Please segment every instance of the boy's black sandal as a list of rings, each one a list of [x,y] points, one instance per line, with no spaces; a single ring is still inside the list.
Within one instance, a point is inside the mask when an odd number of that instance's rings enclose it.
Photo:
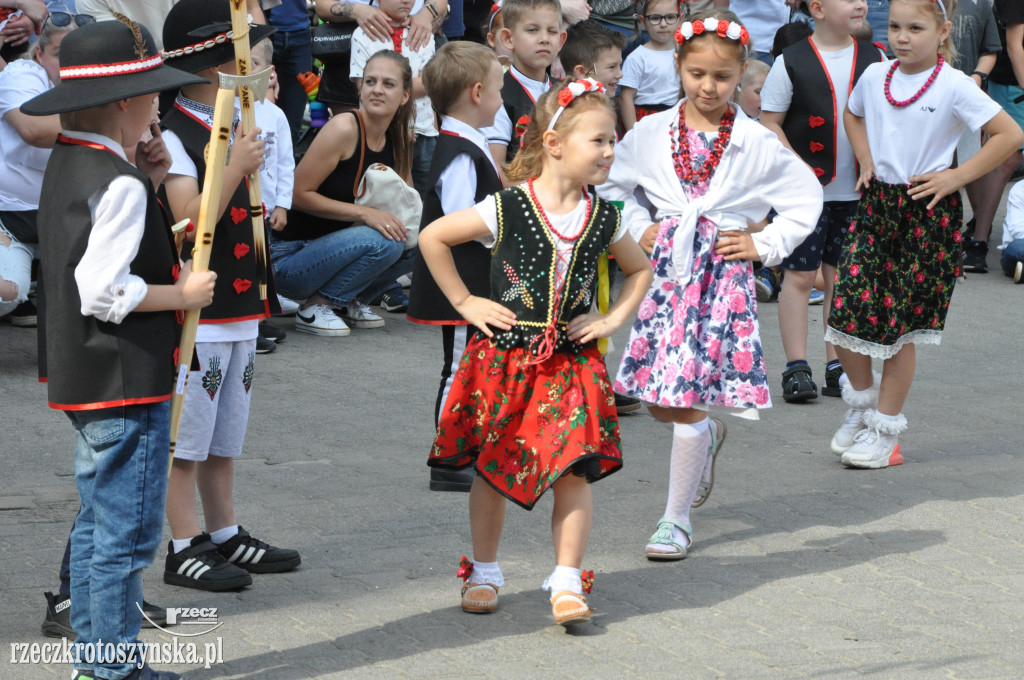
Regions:
[[[800,364],[785,370],[782,376],[783,397],[786,402],[795,403],[805,402],[817,398],[818,394],[817,387],[812,379],[812,372],[809,366]]]
[[[844,372],[841,366],[835,368],[826,370],[826,379],[825,384],[820,391],[823,396],[838,397],[842,397],[842,389],[839,381]]]

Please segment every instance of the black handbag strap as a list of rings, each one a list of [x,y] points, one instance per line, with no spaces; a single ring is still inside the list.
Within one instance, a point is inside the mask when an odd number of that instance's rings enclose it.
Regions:
[[[366,149],[366,138],[364,125],[360,109],[356,109],[353,113],[355,114],[360,140],[360,156],[358,169],[355,178],[353,188],[353,194],[355,198],[361,198],[365,191],[365,187],[360,193],[359,185],[363,175]]]

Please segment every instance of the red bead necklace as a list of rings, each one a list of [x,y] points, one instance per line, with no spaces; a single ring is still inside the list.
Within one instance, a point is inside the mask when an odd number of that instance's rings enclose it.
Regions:
[[[680,106],[679,112],[678,135],[672,135],[673,159],[677,176],[681,179],[693,184],[699,184],[710,178],[719,164],[724,151],[728,144],[731,137],[735,114],[728,105],[721,119],[717,137],[713,144],[712,152],[702,166],[695,171],[692,166],[689,145],[685,137],[686,126],[685,119],[686,102]]]
[[[887,74],[884,81],[884,91],[887,101],[893,106],[897,108],[905,108],[919,99],[930,87],[936,79],[945,62],[945,60],[942,54],[938,54],[937,63],[930,76],[920,90],[909,99],[904,101],[899,101],[894,98],[891,93],[891,82],[900,62],[894,61]]]
[[[555,229],[548,218],[534,191],[534,178],[530,178],[527,183],[528,191],[534,205],[537,209],[546,227],[560,239],[569,242],[575,241],[582,234],[582,230],[575,237],[568,237],[562,234]],[[589,193],[583,192],[586,199],[586,207],[584,215],[585,220],[590,214],[592,203],[592,199]]]

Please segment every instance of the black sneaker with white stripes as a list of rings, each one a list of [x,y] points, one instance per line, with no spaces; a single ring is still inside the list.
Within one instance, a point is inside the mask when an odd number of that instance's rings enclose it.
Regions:
[[[296,550],[283,549],[272,546],[251,536],[245,529],[240,526],[237,534],[227,541],[217,546],[219,553],[231,563],[253,573],[276,573],[289,571],[297,567],[302,562],[299,554]]]
[[[189,547],[179,553],[174,553],[173,543],[169,543],[165,566],[164,583],[207,591],[217,591],[236,590],[252,584],[252,578],[248,572],[228,562],[222,555],[207,532],[193,538]]]

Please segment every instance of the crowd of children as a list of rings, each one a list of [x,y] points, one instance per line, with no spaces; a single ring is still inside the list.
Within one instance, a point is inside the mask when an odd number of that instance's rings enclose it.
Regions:
[[[505,580],[497,558],[508,499],[528,510],[551,488],[554,567],[545,582],[556,624],[587,622],[593,575],[582,568],[593,512],[589,484],[620,469],[624,461],[617,420],[618,399],[633,399],[671,429],[666,507],[644,549],[650,560],[680,560],[694,547],[691,510],[708,500],[728,426],[708,409],[753,420],[771,404],[765,348],[760,337],[754,264],[784,270],[779,314],[786,365],[781,372],[783,399],[799,403],[818,396],[807,356],[808,300],[819,267],[824,276],[826,361],[823,393],[841,396],[850,408],[829,446],[849,468],[879,468],[902,463],[897,436],[908,426],[902,412],[916,368],[916,344],[938,344],[960,265],[961,188],[999,166],[1024,143],[1024,131],[970,77],[950,67],[953,0],[892,0],[889,17],[890,61],[858,34],[866,18],[864,0],[813,0],[807,4],[815,26],[783,48],[770,69],[753,65],[758,46],[738,16],[724,8],[690,14],[678,0],[643,0],[636,19],[648,38],[623,61],[626,37],[589,19],[564,31],[558,0],[506,0],[492,10],[484,32],[493,49],[463,41],[413,50],[407,43],[409,2],[382,0],[380,8],[392,22],[392,41],[382,44],[355,30],[351,73],[371,107],[329,122],[312,154],[335,153],[324,174],[347,171],[358,143],[383,149],[425,200],[407,317],[418,323],[441,326],[441,379],[434,405],[436,432],[428,457],[432,490],[468,490],[472,559],[462,558],[461,608],[470,613],[494,612]],[[85,26],[67,36],[60,51],[60,84],[22,105],[25,115],[61,114],[62,130],[45,171],[39,209],[42,313],[40,362],[52,407],[65,410],[76,432],[76,478],[83,504],[71,536],[71,622],[82,646],[100,639],[135,644],[140,623],[141,569],[155,557],[164,507],[171,528],[165,582],[205,590],[234,590],[252,583],[250,574],[295,569],[300,556],[254,538],[235,521],[232,462],[243,450],[260,323],[276,306],[273,271],[259,272],[245,176],[262,171],[269,228],[292,227],[290,133],[271,103],[259,106],[255,130],[233,125],[209,273],[181,264],[167,218],[199,220],[218,74],[234,72],[227,1],[180,0],[164,22],[162,59],[146,29],[128,19]],[[172,310],[203,308],[177,446],[167,482],[168,416],[178,329]],[[1022,281],[1022,194],[1013,191],[1004,232],[1003,271]],[[102,659],[77,666],[78,678],[176,678]],[[631,325],[620,364],[609,371],[597,341]],[[954,167],[954,151],[965,130],[984,130],[989,141]],[[624,279],[611,301],[600,302],[610,256]],[[253,63],[265,65],[267,28],[252,26]],[[154,92],[178,92],[156,127]],[[329,311],[331,298],[315,292],[305,304]],[[567,78],[553,82],[549,70],[558,58]],[[267,300],[255,284],[266,275]]]

